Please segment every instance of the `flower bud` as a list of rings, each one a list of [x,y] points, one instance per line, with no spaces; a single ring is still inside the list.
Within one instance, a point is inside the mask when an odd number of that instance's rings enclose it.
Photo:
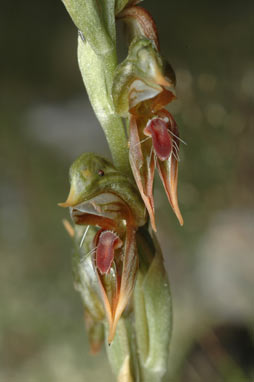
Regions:
[[[131,42],[136,36],[144,37],[152,41],[157,50],[159,50],[159,42],[157,30],[156,25],[152,17],[149,12],[145,9],[141,7],[137,6],[129,6],[124,9],[121,13],[117,15],[118,19],[122,19],[126,23],[128,27],[128,35]]]

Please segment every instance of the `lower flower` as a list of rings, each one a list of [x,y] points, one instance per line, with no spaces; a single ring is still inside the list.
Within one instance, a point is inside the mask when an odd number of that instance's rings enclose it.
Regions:
[[[91,248],[84,257],[90,256],[92,260],[93,270],[97,276],[98,283],[109,325],[108,343],[111,343],[114,337],[117,323],[128,303],[132,294],[135,283],[138,266],[138,259],[135,236],[137,229],[146,222],[146,213],[143,203],[135,186],[128,178],[117,171],[108,161],[93,154],[84,154],[72,164],[70,172],[71,191],[66,202],[59,205],[69,208],[74,224],[97,227],[90,244]],[[83,242],[88,231],[89,227],[84,233]]]

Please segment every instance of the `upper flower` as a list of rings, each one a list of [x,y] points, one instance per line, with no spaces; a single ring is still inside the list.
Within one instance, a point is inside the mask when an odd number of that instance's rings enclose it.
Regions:
[[[118,66],[115,74],[112,91],[116,111],[120,116],[129,116],[129,157],[134,177],[149,214],[153,229],[156,230],[154,213],[153,184],[155,167],[157,167],[170,203],[181,225],[184,223],[178,205],[177,190],[179,148],[180,139],[177,126],[172,116],[164,107],[175,98],[174,90],[176,81],[174,72],[170,65],[161,57],[153,42],[145,38],[139,38],[134,40],[130,46],[128,56],[124,62]]]

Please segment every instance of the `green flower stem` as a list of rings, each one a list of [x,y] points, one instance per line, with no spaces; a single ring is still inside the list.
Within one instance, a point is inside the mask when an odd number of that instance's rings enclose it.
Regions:
[[[122,120],[115,113],[112,100],[110,95],[113,79],[113,75],[116,64],[116,51],[104,55],[103,57],[96,54],[91,47],[88,42],[83,42],[79,36],[78,43],[78,60],[81,73],[92,105],[98,119],[103,129],[110,148],[115,166],[120,170],[126,173],[130,172],[128,153],[127,141]]]
[[[79,30],[83,33],[85,42],[79,36],[78,43],[78,60],[81,73],[90,101],[97,117],[105,133],[111,152],[115,166],[120,170],[131,175],[131,172],[129,164],[127,140],[122,119],[115,114],[111,92],[114,72],[117,65],[117,60],[115,38],[115,19],[114,0],[102,1],[100,9],[96,0],[63,0],[68,11]]]
[[[100,1],[96,0],[62,0],[75,25],[84,35],[86,39],[98,56],[99,55],[103,55],[115,49],[115,0]]]

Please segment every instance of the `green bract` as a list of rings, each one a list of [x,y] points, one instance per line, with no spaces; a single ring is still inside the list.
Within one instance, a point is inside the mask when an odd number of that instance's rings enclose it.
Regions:
[[[140,358],[141,370],[141,381],[150,382],[157,382],[165,379],[168,368],[168,358],[169,346],[172,329],[172,315],[171,296],[168,278],[164,267],[164,263],[161,251],[154,234],[153,241],[146,231],[140,228],[137,237],[140,264],[134,294],[134,303],[135,323],[138,353]]]

